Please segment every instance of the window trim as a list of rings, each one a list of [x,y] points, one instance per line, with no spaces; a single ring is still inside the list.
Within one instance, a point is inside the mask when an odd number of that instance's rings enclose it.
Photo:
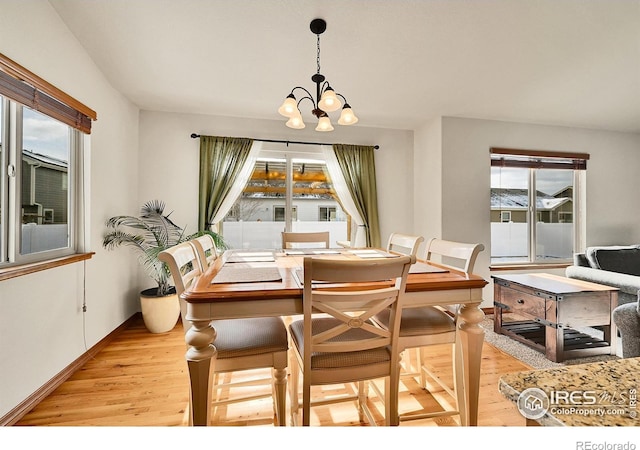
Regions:
[[[86,260],[91,259],[95,252],[88,252],[86,253],[77,253],[70,255],[43,261],[0,268],[0,281],[6,280],[42,271]]]

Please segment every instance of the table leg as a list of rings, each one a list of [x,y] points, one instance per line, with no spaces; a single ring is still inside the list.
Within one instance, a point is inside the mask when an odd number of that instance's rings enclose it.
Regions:
[[[503,308],[495,304],[497,300],[500,300],[502,297],[502,288],[499,283],[495,283],[494,286],[494,332],[497,334],[502,334],[502,325],[503,323],[502,318]]]
[[[185,335],[186,342],[189,346],[186,355],[190,380],[190,407],[189,424],[196,426],[206,426],[210,423],[212,388],[212,377],[217,351],[213,344],[216,333],[209,320],[200,321],[191,319],[192,326]]]
[[[555,362],[560,362],[564,361],[564,332],[565,326],[560,323],[559,314],[558,310],[561,306],[561,302],[554,300],[546,300],[546,321],[551,323],[546,323],[544,328],[545,336],[545,355],[548,360]]]
[[[618,297],[618,291],[612,291],[610,294],[610,321],[609,319],[610,326],[604,329],[608,331],[608,335],[604,335],[606,340],[608,336],[608,341],[610,346],[610,355],[617,355],[618,335],[617,327],[611,318],[612,316],[611,314],[618,305],[619,300]]]
[[[480,379],[481,359],[484,336],[484,329],[479,325],[485,316],[480,307],[480,303],[462,304],[458,318],[458,335],[456,341],[456,364],[463,371],[465,389],[464,396],[466,400],[465,405],[459,405],[462,425],[478,426],[478,412]]]
[[[502,323],[503,325],[502,316],[503,310],[502,308],[498,306],[494,306],[494,332],[497,334],[502,334]],[[494,298],[498,298],[500,297],[496,297]]]

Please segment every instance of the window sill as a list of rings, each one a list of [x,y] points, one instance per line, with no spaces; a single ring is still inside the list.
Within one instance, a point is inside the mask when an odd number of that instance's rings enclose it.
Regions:
[[[558,263],[556,264],[531,264],[509,265],[491,266],[489,267],[490,271],[504,271],[527,270],[533,270],[556,269],[563,269],[573,264],[571,263]]]
[[[0,281],[18,277],[66,265],[86,260],[91,259],[95,252],[90,252],[88,253],[79,253],[63,257],[50,260],[27,264],[0,269]]]

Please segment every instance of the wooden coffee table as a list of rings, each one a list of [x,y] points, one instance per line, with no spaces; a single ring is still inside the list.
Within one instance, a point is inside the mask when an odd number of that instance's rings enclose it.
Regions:
[[[583,281],[550,274],[534,273],[497,276],[491,276],[494,280],[494,331],[499,334],[504,334],[537,350],[543,352],[548,359],[555,362],[561,362],[567,359],[596,355],[616,353],[617,331],[610,314],[618,303],[618,288]],[[602,331],[602,339],[575,329],[581,327],[593,327]],[[519,319],[510,321],[503,320],[503,312],[515,314]]]

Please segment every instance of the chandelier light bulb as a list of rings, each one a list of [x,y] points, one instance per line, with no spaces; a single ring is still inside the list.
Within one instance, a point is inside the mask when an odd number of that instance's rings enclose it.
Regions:
[[[292,93],[284,100],[278,111],[282,116],[291,118],[292,117],[299,113],[297,106],[296,100]]]
[[[352,125],[358,122],[358,119],[353,112],[349,104],[345,103],[345,104],[342,110],[341,115],[338,121],[339,125]]]
[[[332,125],[328,116],[324,116],[319,118],[318,124],[315,130],[318,131],[324,132],[328,131],[332,131],[335,129]]]
[[[341,102],[337,97],[334,90],[330,87],[326,87],[328,88],[324,91],[318,104],[319,108],[326,112],[332,112],[338,110],[341,106]]]
[[[298,110],[298,114],[293,116],[286,122],[286,126],[290,128],[297,129],[301,129],[305,128],[305,125],[302,119],[301,115]]]

